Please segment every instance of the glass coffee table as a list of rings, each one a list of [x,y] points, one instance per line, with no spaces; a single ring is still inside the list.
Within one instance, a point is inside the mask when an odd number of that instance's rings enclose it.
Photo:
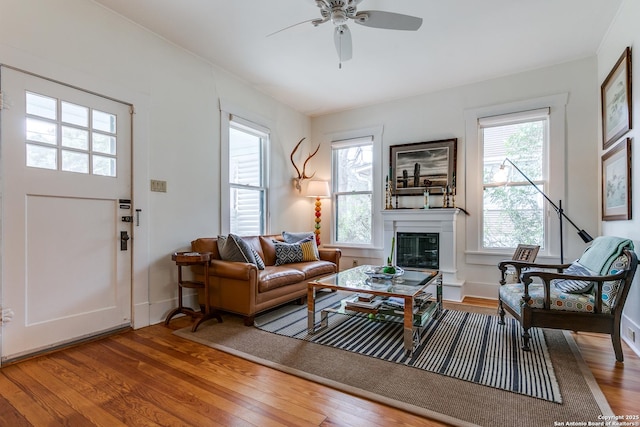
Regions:
[[[407,270],[400,276],[380,274],[374,274],[375,266],[363,265],[312,281],[308,283],[308,333],[314,334],[328,327],[328,312],[347,314],[365,313],[372,319],[401,322],[403,326],[403,343],[406,353],[411,355],[419,339],[422,329],[429,319],[438,317],[442,309],[442,274],[436,270]],[[316,325],[315,306],[316,290],[325,289],[350,292],[354,294],[343,300],[339,308],[322,310],[320,323]],[[435,297],[426,291],[429,285],[434,285],[436,289]]]

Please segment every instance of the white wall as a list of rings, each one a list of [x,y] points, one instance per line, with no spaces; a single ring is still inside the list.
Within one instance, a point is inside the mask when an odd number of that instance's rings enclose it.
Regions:
[[[313,223],[313,200],[294,195],[291,184],[293,170],[288,157],[296,142],[305,135],[305,152],[322,141],[321,153],[308,164],[321,180],[330,178],[330,151],[326,134],[358,129],[384,126],[383,142],[380,153],[383,168],[387,166],[389,145],[457,137],[458,141],[458,204],[465,208],[465,133],[464,110],[568,92],[566,169],[567,193],[562,201],[567,213],[575,222],[595,236],[599,225],[600,154],[599,111],[599,85],[624,48],[640,39],[635,23],[640,17],[640,5],[632,0],[626,0],[596,58],[586,59],[388,103],[310,119],[256,91],[218,67],[205,62],[88,0],[0,0],[0,62],[135,104],[137,112],[134,118],[134,206],[142,209],[142,226],[136,232],[134,245],[136,249],[135,283],[136,327],[157,321],[175,304],[176,272],[169,255],[174,251],[186,248],[193,238],[218,234],[220,213],[218,160],[220,147],[219,100],[232,104],[263,118],[272,128],[271,231],[312,229]],[[466,281],[466,295],[496,296],[497,267],[465,263],[465,222],[478,214],[470,211],[471,217],[459,221],[458,237],[459,277]],[[629,236],[640,244],[638,220],[601,223],[601,233]],[[579,256],[585,245],[573,232],[567,232],[567,260]],[[628,304],[625,319],[640,337],[640,307]],[[168,193],[149,193],[149,178],[168,181]],[[330,203],[323,203],[323,242],[329,242]],[[385,257],[379,250],[352,254],[378,263]],[[640,289],[636,283],[629,300],[638,301]],[[634,150],[634,163],[638,164],[638,150]],[[636,107],[633,121],[640,124]],[[639,212],[636,198],[633,211]]]
[[[598,68],[598,86],[602,83],[617,61],[627,46],[632,47],[632,99],[633,128],[624,136],[633,138],[631,153],[632,177],[632,219],[627,221],[606,221],[601,223],[601,234],[625,237],[632,239],[637,253],[640,248],[640,199],[637,195],[637,189],[640,182],[640,152],[638,148],[638,129],[640,125],[640,94],[633,87],[633,80],[638,81],[640,75],[633,70],[637,70],[639,52],[634,48],[640,44],[640,29],[637,24],[640,19],[640,3],[635,0],[624,0],[620,9],[601,45],[597,56]],[[621,328],[621,334],[628,344],[633,347],[636,353],[640,354],[640,299],[640,274],[637,273],[626,303]],[[635,332],[635,342],[631,342],[626,336],[629,327]],[[602,138],[599,136],[596,145],[599,151],[599,156],[603,154],[602,147]],[[598,109],[598,135],[602,133],[601,113]]]
[[[381,155],[383,167],[387,168],[390,145],[454,138],[458,138],[457,184],[458,188],[457,205],[465,208],[467,199],[476,195],[465,193],[465,163],[475,159],[465,159],[465,110],[520,101],[568,92],[566,127],[566,159],[566,193],[562,200],[565,213],[578,225],[596,236],[598,227],[598,196],[597,103],[599,88],[596,77],[596,57],[585,59],[505,77],[387,103],[318,117],[312,119],[312,135],[314,140],[321,141],[328,146],[328,134],[340,131],[383,125],[384,131]],[[457,235],[458,278],[465,281],[464,292],[467,296],[496,298],[499,275],[496,262],[501,258],[512,257],[512,252],[487,259],[481,264],[466,263],[466,249],[465,221],[477,220],[478,212],[469,212],[470,216],[459,215]],[[586,246],[565,221],[565,261],[578,258]],[[345,250],[347,265],[352,258],[366,257],[371,254],[360,254],[354,250]],[[402,199],[402,205],[420,207],[422,203],[421,196],[412,201]],[[323,150],[327,170],[323,174],[330,175],[330,149]],[[554,216],[550,226],[557,230],[558,222]],[[382,262],[384,255],[379,250],[377,262]]]
[[[224,71],[171,44],[89,0],[0,0],[0,62],[134,104],[136,108],[134,119],[134,207],[142,209],[142,226],[135,229],[134,318],[136,327],[157,322],[176,304],[176,268],[170,259],[171,252],[188,248],[190,241],[198,237],[215,235],[220,231],[219,176],[220,130],[219,99],[262,118],[272,129],[271,159],[272,210],[278,214],[271,217],[271,231],[312,229],[310,200],[295,196],[291,188],[292,168],[289,164],[288,155],[297,141],[310,133],[310,119],[255,90]],[[167,180],[167,193],[150,193],[149,179]],[[309,209],[309,222],[297,212],[298,208]]]

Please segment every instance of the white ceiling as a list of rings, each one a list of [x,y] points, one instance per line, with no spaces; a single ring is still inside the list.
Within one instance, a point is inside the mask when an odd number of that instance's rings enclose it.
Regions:
[[[314,116],[434,91],[594,55],[622,0],[363,0],[357,10],[380,10],[423,17],[422,27],[416,32],[382,30],[350,23],[353,42],[353,59],[344,63],[340,70],[333,40],[333,24],[329,22],[315,28],[308,22],[266,38],[271,33],[291,25],[319,17],[319,10],[311,0],[94,0],[241,78],[257,89],[310,116]]]

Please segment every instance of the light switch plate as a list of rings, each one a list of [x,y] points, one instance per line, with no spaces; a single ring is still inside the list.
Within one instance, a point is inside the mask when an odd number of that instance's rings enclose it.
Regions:
[[[150,190],[153,192],[167,192],[167,183],[166,181],[158,180],[151,180],[150,183]]]

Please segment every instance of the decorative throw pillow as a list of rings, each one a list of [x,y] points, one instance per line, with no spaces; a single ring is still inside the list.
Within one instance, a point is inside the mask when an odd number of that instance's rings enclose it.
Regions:
[[[616,280],[604,282],[603,286],[602,297],[603,302],[611,307],[615,302],[619,289],[622,280]],[[627,268],[629,261],[625,255],[622,255],[613,261],[609,270],[608,275],[616,274]]]
[[[293,232],[283,231],[282,234],[283,238],[286,243],[296,243],[302,240],[307,239],[314,237],[314,235],[313,231],[305,232]]]
[[[265,264],[262,258],[261,257],[255,249],[251,248],[253,254],[255,258],[255,263],[259,270],[264,270],[265,268]]]
[[[310,238],[313,242],[314,251],[317,258],[319,259],[319,253],[317,245],[315,239],[315,235],[313,231],[305,232],[291,232],[283,231],[282,234],[285,243],[296,243]]]
[[[581,294],[589,292],[595,282],[569,279],[556,280],[558,279],[551,281],[559,291],[569,293]],[[588,276],[595,275],[593,272],[576,261],[575,260],[568,268],[564,270],[564,274]]]
[[[223,250],[226,243],[227,237],[227,236],[218,235],[217,238],[217,246],[219,254],[221,259],[223,259]]]
[[[218,236],[218,249],[222,260],[251,263],[261,268],[256,259],[257,254],[254,249],[240,237],[234,234],[230,234],[226,237],[222,236]],[[260,261],[264,270],[264,264],[260,258]]]
[[[315,246],[315,241],[311,238],[295,243],[287,243],[274,240],[276,259],[275,266],[291,263],[312,261],[316,261],[319,259],[314,250]]]

